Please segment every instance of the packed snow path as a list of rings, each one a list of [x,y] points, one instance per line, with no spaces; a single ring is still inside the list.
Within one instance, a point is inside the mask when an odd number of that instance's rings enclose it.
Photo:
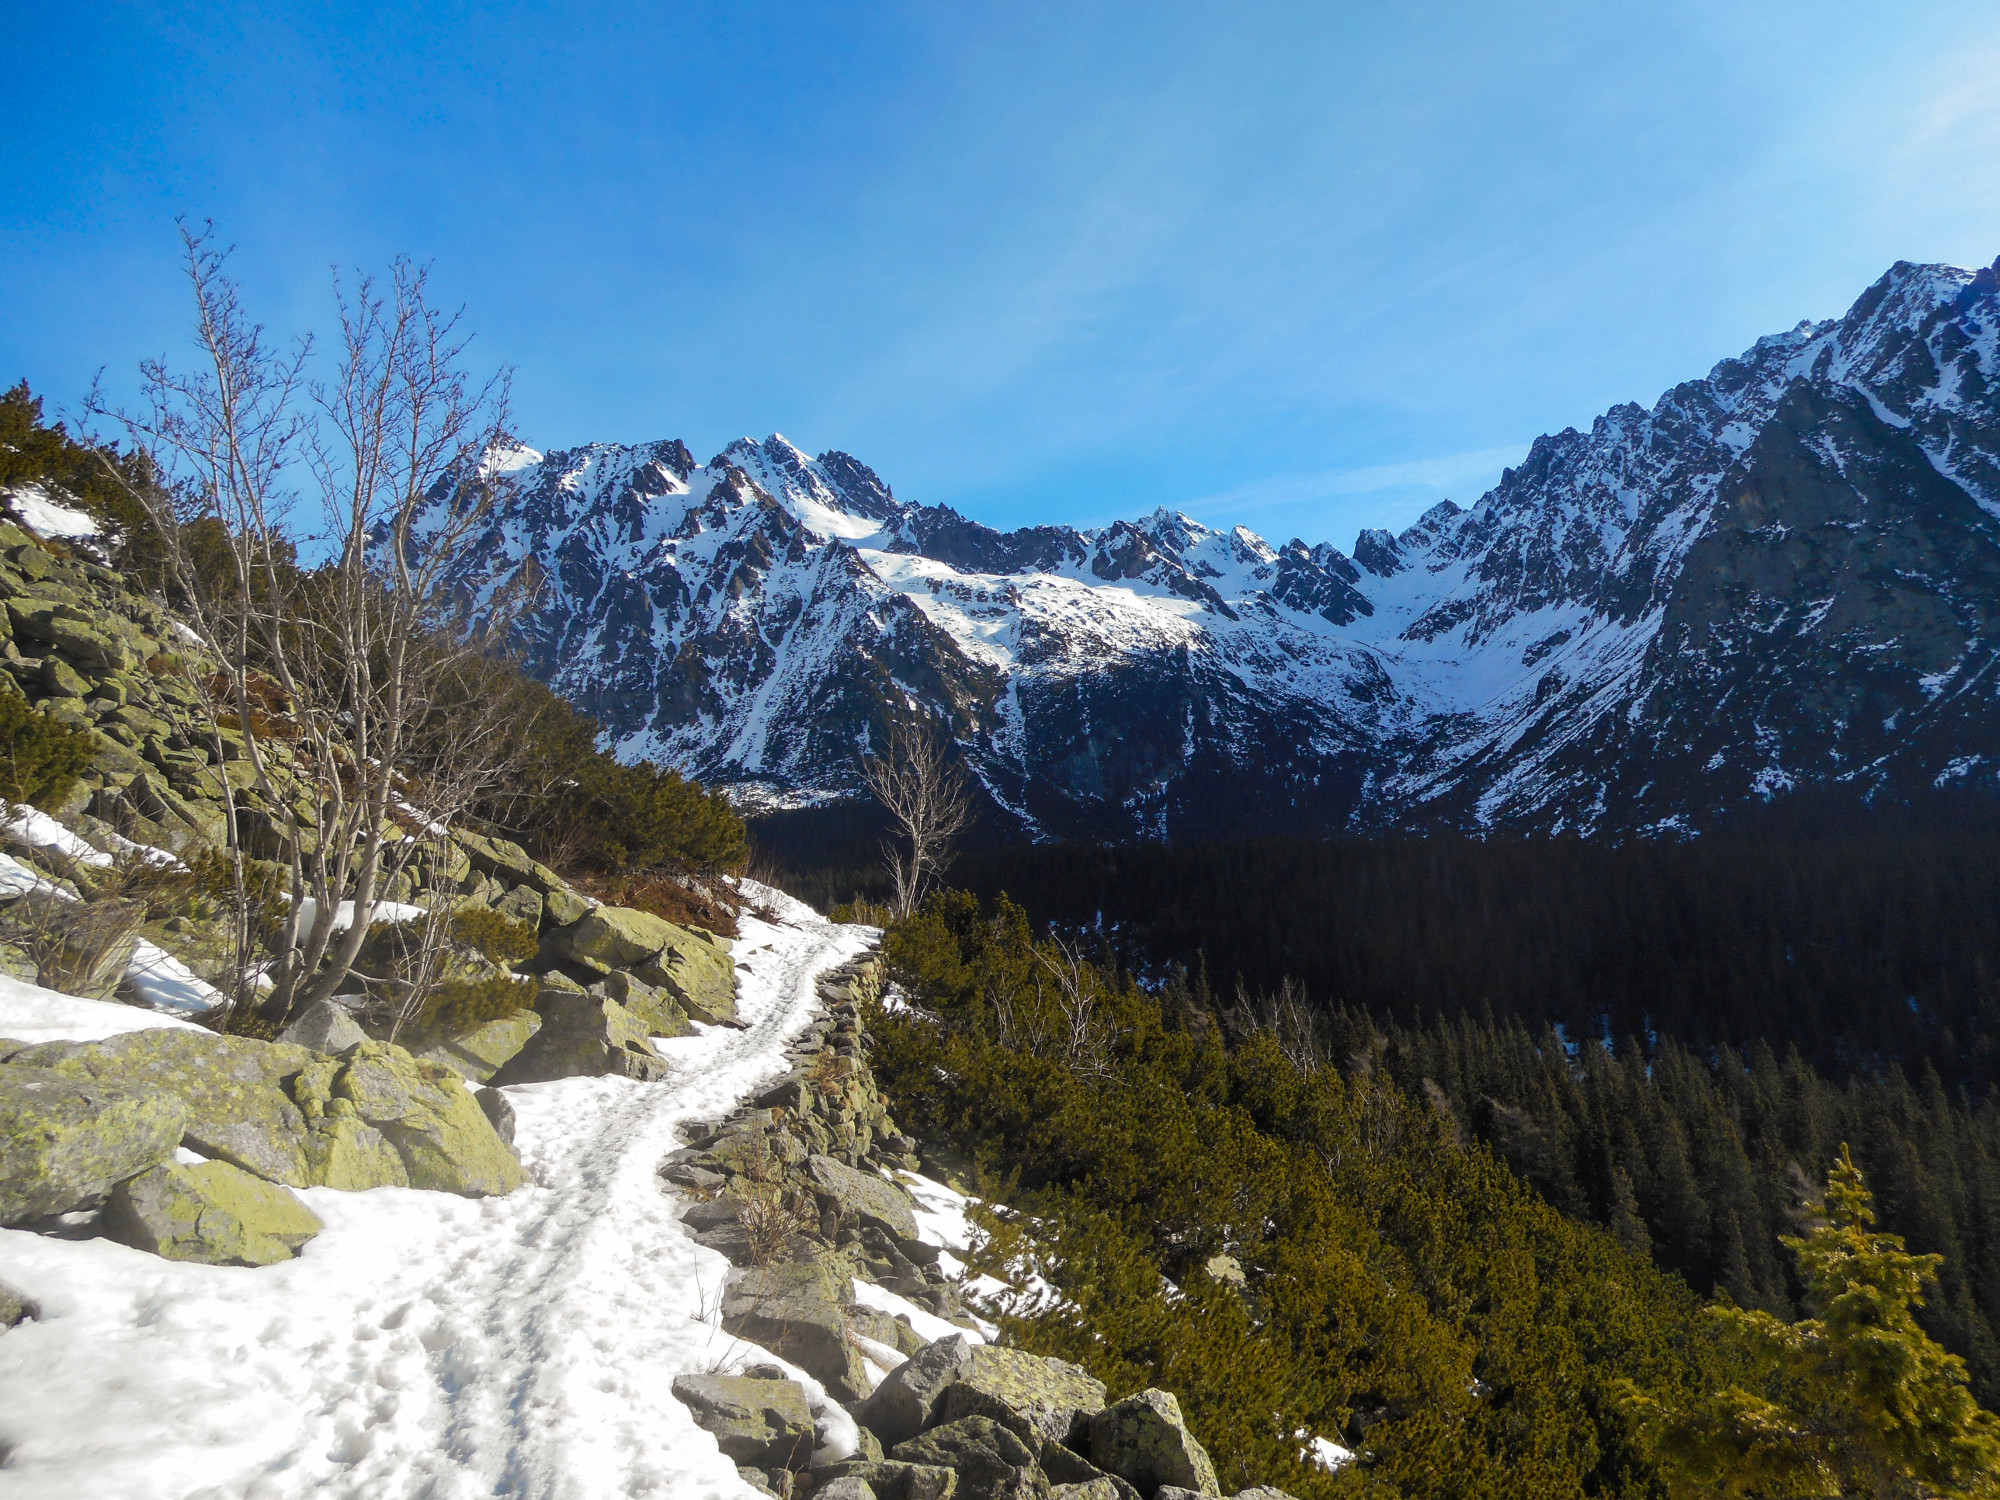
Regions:
[[[492,1495],[571,1500],[629,1496],[745,1496],[752,1493],[669,1391],[674,1373],[726,1364],[742,1349],[716,1329],[715,1316],[727,1263],[685,1235],[654,1172],[684,1119],[716,1117],[785,1065],[782,1051],[816,1009],[815,976],[867,949],[872,930],[835,925],[773,891],[778,924],[745,916],[736,949],[744,1030],[712,1029],[660,1045],[677,1066],[667,1082],[579,1078],[509,1089],[531,1185],[503,1198],[473,1201],[413,1190],[302,1193],[327,1226],[296,1261],[260,1270],[180,1265],[103,1240],[68,1241],[0,1229],[0,1276],[40,1300],[45,1315],[0,1337],[0,1493],[10,1497],[277,1500],[308,1496],[449,1500]]]

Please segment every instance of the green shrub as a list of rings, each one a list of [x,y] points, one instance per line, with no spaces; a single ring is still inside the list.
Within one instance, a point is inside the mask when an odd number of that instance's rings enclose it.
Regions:
[[[453,913],[448,926],[449,939],[455,945],[478,953],[497,966],[508,966],[535,956],[540,948],[535,928],[489,908],[469,906]]]
[[[18,691],[0,691],[0,795],[14,803],[27,803],[46,809],[60,804],[70,793],[82,773],[92,764],[96,751],[96,739],[89,731],[72,728],[33,707]]]
[[[505,974],[457,978],[438,984],[409,1028],[418,1040],[460,1035],[529,1007],[539,990],[534,981]]]
[[[1217,1018],[1167,1007],[1121,974],[1035,936],[1020,908],[948,892],[888,931],[883,952],[917,1009],[870,1015],[876,1074],[900,1123],[927,1144],[971,1158],[990,1195],[1023,1212],[984,1258],[1010,1280],[1032,1270],[1058,1295],[1002,1324],[1019,1346],[1079,1362],[1120,1394],[1151,1384],[1175,1391],[1229,1492],[1264,1482],[1311,1500],[1348,1496],[1657,1495],[1655,1474],[1618,1399],[1621,1380],[1672,1399],[1708,1387],[1712,1357],[1691,1291],[1600,1231],[1564,1218],[1479,1144],[1462,1144],[1453,1118],[1383,1079],[1297,1065],[1267,1032],[1227,1048]],[[1360,1450],[1336,1475],[1301,1460],[1304,1433]],[[1241,1290],[1206,1269],[1219,1253],[1240,1264]]]

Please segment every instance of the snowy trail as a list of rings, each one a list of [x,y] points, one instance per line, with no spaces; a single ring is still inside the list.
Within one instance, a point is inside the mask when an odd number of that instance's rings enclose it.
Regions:
[[[104,1241],[64,1241],[0,1230],[0,1276],[40,1299],[47,1316],[0,1337],[0,1495],[287,1500],[293,1496],[458,1497],[743,1496],[750,1491],[669,1392],[674,1372],[719,1364],[736,1349],[712,1319],[728,1264],[685,1236],[654,1173],[683,1119],[715,1117],[784,1065],[782,1050],[815,1010],[814,977],[866,949],[873,931],[827,923],[809,909],[771,892],[783,926],[745,917],[736,947],[745,1031],[719,1029],[661,1044],[677,1070],[664,1084],[581,1078],[508,1089],[532,1185],[504,1198],[475,1201],[406,1190],[303,1193],[327,1227],[296,1262],[258,1270],[177,1265]]]

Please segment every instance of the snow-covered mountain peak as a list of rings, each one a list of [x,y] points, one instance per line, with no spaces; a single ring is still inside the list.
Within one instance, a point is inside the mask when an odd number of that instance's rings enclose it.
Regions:
[[[703,466],[678,441],[505,454],[515,498],[456,566],[467,587],[490,589],[533,565],[544,591],[523,636],[536,668],[598,716],[622,753],[668,759],[710,779],[808,799],[852,790],[857,755],[891,719],[918,715],[954,738],[1003,815],[1045,832],[1236,832],[1413,817],[1590,829],[1656,826],[1814,779],[1871,786],[2000,766],[2000,712],[1988,679],[2000,625],[2000,274],[1899,263],[1838,319],[1802,322],[1643,405],[1614,405],[1588,426],[1545,435],[1469,509],[1443,500],[1403,531],[1363,530],[1350,557],[1332,545],[1207,525],[1168,507],[1092,530],[1053,525],[1000,532],[941,507],[901,502],[873,469],[839,450],[812,457],[780,435],[734,441]]]

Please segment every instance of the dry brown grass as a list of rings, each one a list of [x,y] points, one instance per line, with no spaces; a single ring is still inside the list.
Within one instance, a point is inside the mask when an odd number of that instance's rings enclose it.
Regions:
[[[717,897],[660,874],[613,874],[581,872],[568,877],[578,889],[608,904],[642,910],[684,927],[698,927],[728,939],[739,935],[737,910]]]

